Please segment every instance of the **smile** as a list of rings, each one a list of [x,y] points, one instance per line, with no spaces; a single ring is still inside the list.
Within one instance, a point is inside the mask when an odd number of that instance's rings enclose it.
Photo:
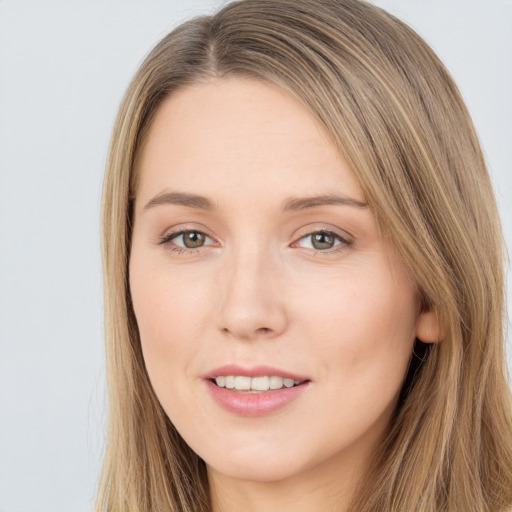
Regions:
[[[296,401],[310,388],[313,383],[311,379],[272,367],[266,366],[261,366],[250,368],[244,368],[237,365],[227,365],[212,371],[203,378],[212,400],[225,411],[238,416],[253,417],[262,417],[282,410]]]
[[[265,392],[271,390],[278,390],[284,388],[291,388],[299,385],[306,381],[295,380],[291,378],[285,378],[278,376],[265,376],[251,377],[240,375],[231,375],[227,376],[219,376],[214,379],[213,380],[218,387],[240,392],[245,392],[254,393]]]

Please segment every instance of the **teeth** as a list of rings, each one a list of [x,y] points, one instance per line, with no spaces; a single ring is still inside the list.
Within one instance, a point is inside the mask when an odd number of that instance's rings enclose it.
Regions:
[[[269,382],[270,378],[268,376],[265,376],[261,377],[255,377],[251,379],[251,389],[261,391],[267,391],[269,388]]]
[[[284,378],[283,381],[285,387],[289,388],[294,386],[294,380],[289,378]]]
[[[238,390],[247,390],[251,389],[251,378],[246,376],[236,376],[235,379],[235,389]]]
[[[295,381],[290,378],[284,378],[276,376],[261,376],[252,378],[245,376],[220,376],[215,378],[216,384],[220,387],[224,387],[228,389],[234,389],[238,391],[264,391],[281,389],[282,387],[290,388],[301,383],[301,381]]]
[[[273,390],[282,388],[284,384],[284,379],[280,377],[275,376],[271,376],[270,379],[269,386],[270,384],[270,389],[274,389]]]

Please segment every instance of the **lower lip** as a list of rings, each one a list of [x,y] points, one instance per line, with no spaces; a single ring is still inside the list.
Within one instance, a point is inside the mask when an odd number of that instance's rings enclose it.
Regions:
[[[309,386],[305,383],[294,387],[255,393],[243,392],[238,392],[225,388],[221,388],[211,381],[207,379],[206,383],[209,391],[216,402],[222,407],[228,411],[241,416],[253,417],[264,416],[279,410],[298,398]]]

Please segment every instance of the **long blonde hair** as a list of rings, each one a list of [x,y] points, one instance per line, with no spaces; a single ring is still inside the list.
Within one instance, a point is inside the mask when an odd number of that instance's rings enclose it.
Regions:
[[[433,308],[446,329],[446,339],[425,349],[422,361],[410,370],[388,437],[373,462],[371,472],[355,496],[351,510],[358,512],[502,511],[512,508],[512,410],[504,352],[504,312],[503,243],[494,197],[482,153],[468,112],[450,75],[425,42],[407,26],[384,11],[361,0],[243,0],[229,4],[213,16],[198,17],[178,27],[153,49],[131,82],[118,113],[110,147],[103,195],[103,247],[106,339],[110,417],[108,442],[96,510],[114,512],[206,512],[211,510],[204,462],[186,445],[159,405],[146,373],[128,283],[132,206],[137,184],[137,156],[147,130],[161,102],[179,88],[214,77],[245,76],[277,84],[298,99],[320,121],[355,174],[384,233],[417,280],[423,308]]]

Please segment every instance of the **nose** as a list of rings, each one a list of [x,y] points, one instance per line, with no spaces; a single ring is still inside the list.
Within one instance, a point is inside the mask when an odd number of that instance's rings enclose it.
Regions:
[[[283,274],[276,257],[271,255],[271,251],[253,247],[252,249],[236,252],[224,262],[224,268],[220,277],[221,286],[220,291],[220,300],[218,306],[218,318],[220,329],[224,334],[240,340],[267,339],[275,338],[285,331],[287,324],[287,318],[283,288],[284,281]]]

